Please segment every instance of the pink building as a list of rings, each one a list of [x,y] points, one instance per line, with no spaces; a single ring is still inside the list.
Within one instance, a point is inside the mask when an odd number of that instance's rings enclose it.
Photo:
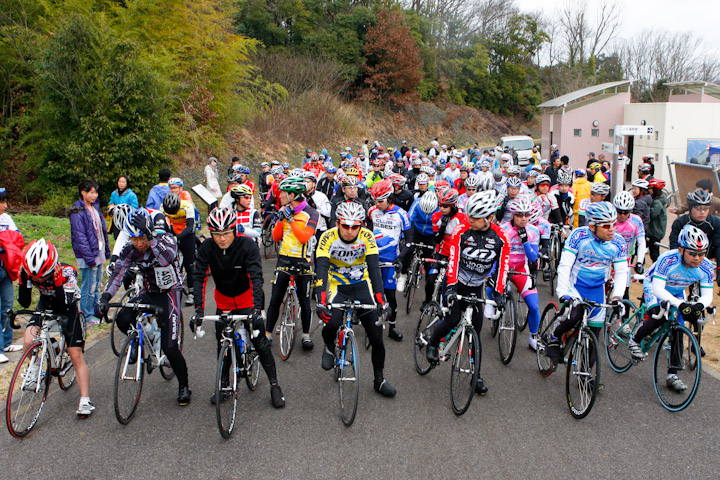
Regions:
[[[549,146],[553,144],[558,145],[561,155],[568,155],[572,169],[585,168],[589,152],[595,152],[596,158],[602,153],[602,143],[612,143],[614,125],[623,123],[624,107],[632,101],[629,89],[631,81],[617,81],[589,87],[561,96],[543,103],[539,107],[543,113],[542,126],[542,144],[544,152],[549,152]],[[612,160],[612,154],[605,153],[607,159]]]

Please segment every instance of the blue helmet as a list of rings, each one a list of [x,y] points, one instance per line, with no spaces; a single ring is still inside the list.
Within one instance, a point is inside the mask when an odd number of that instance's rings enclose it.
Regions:
[[[338,169],[331,164],[330,165],[326,167],[326,172],[329,173],[336,173]]]
[[[131,238],[136,237],[144,236],[145,234],[136,227],[133,223],[133,219],[139,216],[143,217],[149,229],[152,227],[151,222],[150,215],[147,209],[143,207],[135,209],[128,213],[125,222],[124,229],[128,234]]]
[[[327,149],[322,149],[321,152],[321,154],[327,156],[328,154],[328,153]]]
[[[175,178],[170,178],[168,181],[168,185],[177,185],[181,187],[184,187],[184,183],[183,180],[177,177],[173,177]]]
[[[586,208],[586,213],[585,211],[586,218],[589,224],[594,225],[614,222],[617,218],[617,212],[615,206],[605,200],[600,202],[590,203]]]
[[[245,174],[250,174],[251,171],[249,167],[245,165],[241,165],[238,170],[238,173]]]

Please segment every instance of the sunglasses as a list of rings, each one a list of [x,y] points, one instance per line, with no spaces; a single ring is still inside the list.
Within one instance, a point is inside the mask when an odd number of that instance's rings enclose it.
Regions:
[[[606,230],[610,230],[615,228],[616,227],[616,223],[614,221],[613,223],[605,224],[601,224],[597,225],[597,227],[602,228]]]
[[[531,215],[531,213],[521,212],[517,212],[519,213],[514,213],[514,216],[519,217],[530,217]]]
[[[693,208],[699,211],[709,211],[710,209],[710,207],[708,206],[695,206]]]
[[[450,208],[454,205],[452,204],[444,204],[440,205],[440,208]]]
[[[466,187],[466,191],[469,192],[473,192],[477,191],[477,188],[472,188]]]
[[[703,257],[707,254],[706,253],[705,251],[697,251],[685,250],[687,254],[691,256],[692,257]]]
[[[341,223],[340,225],[343,229],[348,230],[356,230],[360,228],[362,226],[360,225],[351,225],[351,226]]]
[[[631,211],[619,210],[617,210],[617,214],[620,215],[627,215],[631,213]]]

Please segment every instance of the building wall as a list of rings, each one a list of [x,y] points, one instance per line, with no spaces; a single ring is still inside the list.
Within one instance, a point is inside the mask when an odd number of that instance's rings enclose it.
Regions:
[[[638,136],[634,138],[633,164],[635,171],[640,162],[642,157],[651,154],[655,155],[656,161],[656,176],[661,178],[668,179],[666,156],[670,156],[671,161],[686,162],[687,139],[720,139],[720,103],[673,103],[634,103],[625,105],[623,124],[640,125],[642,120],[655,127],[655,134],[651,136]],[[637,176],[633,171],[633,179]]]
[[[697,93],[699,94],[675,94],[669,96],[668,102],[677,103],[679,102],[684,103],[720,103],[720,98],[715,97],[710,95]]]
[[[559,146],[561,155],[568,155],[570,159],[570,165],[574,168],[585,168],[588,152],[593,151],[598,155],[602,152],[601,143],[613,141],[609,132],[617,124],[621,124],[623,120],[623,112],[625,105],[630,103],[630,92],[623,92],[599,99],[590,103],[573,108],[568,108],[564,114],[558,113],[554,114],[553,124],[553,142]],[[542,134],[543,146],[550,144],[550,118],[553,114],[545,113],[543,117],[543,130]],[[599,137],[592,136],[592,129],[598,129]],[[574,134],[575,129],[581,129],[579,137]],[[593,122],[598,120],[598,126],[594,127]],[[611,154],[606,154],[607,159],[611,158]]]

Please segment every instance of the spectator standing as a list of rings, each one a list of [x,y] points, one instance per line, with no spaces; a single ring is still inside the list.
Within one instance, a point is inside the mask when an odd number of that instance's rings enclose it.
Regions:
[[[665,185],[665,181],[658,179],[651,179],[649,186],[650,192],[653,200],[650,215],[650,221],[646,232],[649,251],[652,263],[656,261],[660,254],[659,242],[664,238],[667,224],[667,212],[666,214],[667,199],[663,192]]]
[[[97,203],[99,185],[93,179],[86,179],[81,182],[79,186],[80,199],[74,203],[68,211],[71,230],[71,244],[77,260],[78,269],[81,274],[81,292],[80,309],[89,324],[96,324],[100,321],[94,316],[95,304],[99,301],[101,289],[104,263],[110,256],[107,231],[104,219]]]
[[[20,327],[11,323],[8,318],[7,311],[13,308],[14,300],[14,290],[13,283],[17,278],[23,256],[22,251],[25,245],[24,238],[19,232],[11,216],[6,212],[9,196],[5,188],[0,188],[0,332],[0,363],[5,363],[10,360],[4,353],[19,351],[23,347],[19,345],[12,345],[13,335],[13,330]]]
[[[204,171],[206,187],[211,194],[217,199],[221,198],[223,194],[219,184],[217,165],[217,159],[214,157],[210,157]],[[217,200],[208,206],[209,212],[217,206]]]
[[[171,192],[168,183],[172,172],[168,169],[164,168],[158,171],[159,182],[157,185],[153,186],[149,193],[148,198],[145,206],[152,209],[159,210],[166,195]]]
[[[111,193],[110,204],[113,207],[124,204],[130,205],[133,208],[138,208],[139,206],[137,195],[132,191],[128,177],[122,174],[118,179],[117,184],[117,189]],[[111,223],[110,229],[116,239],[120,230],[111,220]]]

